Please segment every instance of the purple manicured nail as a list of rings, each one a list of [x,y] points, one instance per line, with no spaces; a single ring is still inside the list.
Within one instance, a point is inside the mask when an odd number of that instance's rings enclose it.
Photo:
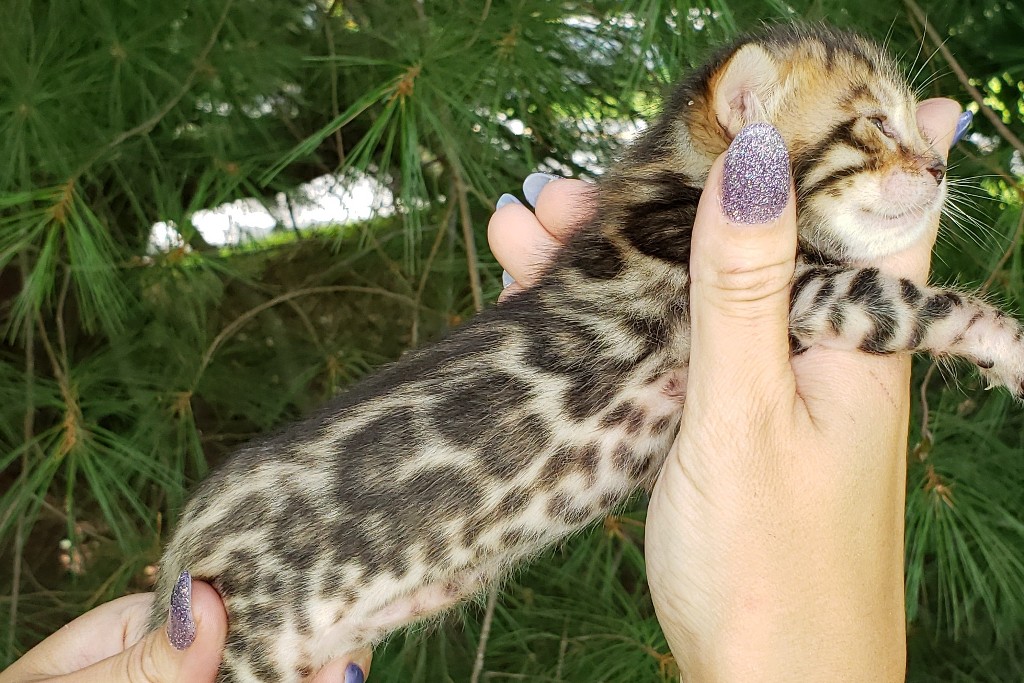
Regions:
[[[500,209],[510,204],[521,204],[518,198],[511,194],[506,193],[501,195],[497,201],[495,206],[495,210]]]
[[[535,206],[543,187],[553,180],[559,177],[550,174],[536,172],[538,173],[532,173],[525,178],[523,185],[523,189],[524,195],[527,201],[531,206]]]
[[[954,146],[961,140],[973,121],[973,112],[966,110],[959,117],[956,125],[954,135],[950,147]]]
[[[192,581],[190,573],[186,570],[181,572],[171,594],[170,602],[169,619],[167,629],[168,638],[173,647],[178,650],[185,650],[193,643],[196,633],[196,627],[191,610],[192,588]]]
[[[790,163],[788,151],[781,136],[773,126],[765,123],[754,123],[743,128],[730,145],[725,158],[721,197],[724,214],[733,222],[747,224],[765,224],[779,217],[788,203],[790,184]]]
[[[364,683],[364,674],[360,667],[356,663],[351,663],[346,667],[345,672],[344,683]]]

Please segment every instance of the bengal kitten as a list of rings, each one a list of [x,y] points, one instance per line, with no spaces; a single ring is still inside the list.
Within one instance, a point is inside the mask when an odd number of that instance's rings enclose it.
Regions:
[[[537,285],[482,314],[438,343],[410,354],[334,399],[315,415],[267,439],[247,445],[200,486],[186,507],[163,559],[154,624],[162,622],[169,593],[183,568],[217,587],[229,612],[230,631],[219,682],[301,681],[334,657],[377,643],[396,629],[448,609],[520,563],[606,514],[638,487],[652,485],[677,431],[689,354],[688,266],[694,210],[711,165],[745,124],[760,119],[776,126],[789,148],[797,191],[801,251],[792,291],[791,335],[797,350],[816,344],[883,354],[923,351],[969,359],[989,381],[1024,399],[1024,328],[976,297],[888,276],[870,265],[919,239],[940,210],[946,190],[943,159],[916,127],[914,95],[897,66],[878,46],[859,36],[821,27],[776,27],[736,42],[678,87],[661,116],[599,182],[595,218],[560,250]]]

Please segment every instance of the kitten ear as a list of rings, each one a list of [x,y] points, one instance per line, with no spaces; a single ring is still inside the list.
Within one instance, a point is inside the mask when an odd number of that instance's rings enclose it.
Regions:
[[[761,45],[747,44],[735,52],[723,68],[719,77],[712,87],[714,112],[718,122],[730,141],[748,124],[756,122],[769,122],[769,108],[773,101],[773,93],[781,86],[781,76],[770,54]]]

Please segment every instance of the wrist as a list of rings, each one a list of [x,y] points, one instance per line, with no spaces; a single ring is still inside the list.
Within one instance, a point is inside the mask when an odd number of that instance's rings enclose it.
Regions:
[[[828,467],[814,456],[803,459],[811,471],[766,495],[760,486],[735,497],[702,488],[715,502],[685,517],[676,497],[687,489],[670,468],[652,495],[653,518],[649,516],[647,534],[648,571],[655,605],[669,645],[688,682],[900,681],[904,678],[906,655],[903,568],[903,529],[902,462],[890,448],[878,448],[889,455],[872,464],[874,477],[861,477],[861,466],[845,471],[840,462]],[[686,552],[676,552],[680,519],[700,518],[699,530],[708,543],[692,543]]]
[[[902,574],[894,570],[903,566],[899,561],[891,566],[834,571],[822,565],[813,568],[814,576],[785,576],[780,582],[765,576],[748,576],[741,582],[724,581],[719,590],[730,593],[728,598],[715,601],[714,614],[696,621],[704,626],[697,631],[670,619],[663,620],[666,638],[687,683],[775,683],[855,681],[887,682],[904,680],[906,663],[906,638]],[[659,606],[659,614],[679,614],[675,605]]]

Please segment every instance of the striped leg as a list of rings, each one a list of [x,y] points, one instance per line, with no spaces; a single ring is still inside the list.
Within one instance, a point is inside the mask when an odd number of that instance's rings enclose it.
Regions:
[[[849,268],[801,264],[791,294],[791,335],[795,353],[815,344],[882,354],[919,351],[964,358],[975,364],[991,386],[1005,386],[1018,400],[1024,400],[1024,327],[1014,319],[976,297],[945,289],[919,286],[907,279],[899,279],[880,273],[877,268]]]

